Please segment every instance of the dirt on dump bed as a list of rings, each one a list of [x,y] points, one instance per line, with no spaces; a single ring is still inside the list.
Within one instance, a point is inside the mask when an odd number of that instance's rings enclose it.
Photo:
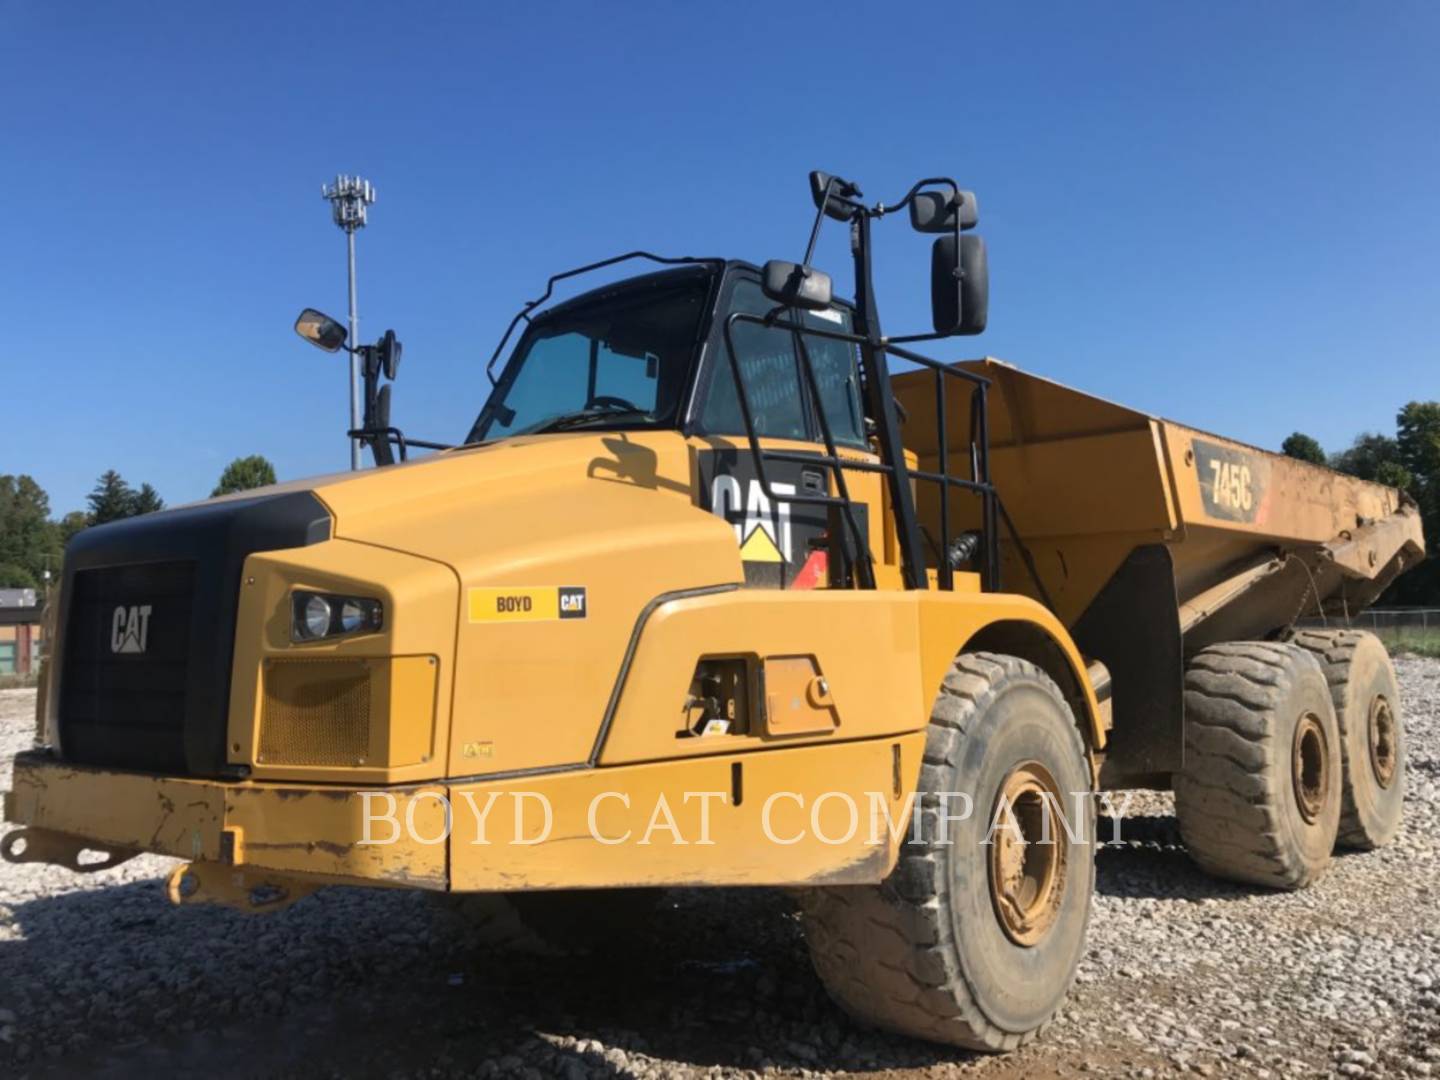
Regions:
[[[597,950],[499,955],[422,894],[331,888],[269,917],[168,905],[161,886],[172,861],[148,856],[85,878],[57,868],[0,866],[0,1074],[146,1076],[191,1071],[222,1076],[556,1076],[727,1077],[853,1074],[881,1077],[1120,1075],[1440,1076],[1440,660],[1397,660],[1409,734],[1410,771],[1404,832],[1379,853],[1341,855],[1316,888],[1284,895],[1215,881],[1194,870],[1178,840],[1168,796],[1137,795],[1122,826],[1126,845],[1101,850],[1088,952],[1064,1014],[1039,1042],[1007,1057],[981,1057],[863,1030],[832,1005],[812,973],[790,900],[775,891],[673,890],[642,929]],[[0,691],[0,789],[9,784],[8,756],[31,742],[34,691]]]

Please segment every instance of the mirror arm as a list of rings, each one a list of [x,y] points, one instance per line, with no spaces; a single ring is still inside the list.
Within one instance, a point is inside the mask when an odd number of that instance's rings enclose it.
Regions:
[[[932,186],[943,186],[949,188],[952,200],[958,196],[959,191],[958,184],[954,179],[946,177],[935,177],[920,180],[913,185],[901,200],[893,204],[878,203],[873,212],[877,216],[897,212],[906,208],[923,189]]]
[[[882,344],[886,346],[938,340],[958,336],[952,331],[945,332],[931,332],[907,335],[882,337]]]
[[[823,194],[817,207],[815,218],[801,265],[807,266],[811,263],[823,221],[826,215],[825,208],[829,202],[837,177],[829,176]]]

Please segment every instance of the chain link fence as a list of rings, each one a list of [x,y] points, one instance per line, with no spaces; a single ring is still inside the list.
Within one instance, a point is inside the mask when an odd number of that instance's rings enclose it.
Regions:
[[[1391,651],[1410,651],[1440,656],[1440,608],[1373,608],[1346,618],[1342,617],[1315,618],[1302,620],[1303,625],[1314,627],[1347,627],[1373,632]]]

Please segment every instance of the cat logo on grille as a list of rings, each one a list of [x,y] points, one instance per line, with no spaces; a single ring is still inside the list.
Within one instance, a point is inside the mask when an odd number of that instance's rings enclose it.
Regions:
[[[111,631],[110,644],[112,653],[123,654],[143,654],[146,650],[148,639],[148,625],[152,609],[151,605],[139,605],[125,606],[121,605],[115,608],[111,621]]]

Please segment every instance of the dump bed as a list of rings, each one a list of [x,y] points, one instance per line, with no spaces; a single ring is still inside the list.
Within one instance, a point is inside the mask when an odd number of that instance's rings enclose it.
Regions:
[[[1115,679],[1117,729],[1124,711],[1166,708],[1178,694],[1182,657],[1215,642],[1273,637],[1302,617],[1358,611],[1373,601],[1391,580],[1424,557],[1419,511],[1402,492],[1139,412],[1030,374],[991,358],[959,365],[990,379],[987,409],[992,476],[1015,532],[1001,531],[1003,589],[1031,594],[1057,612],[1087,656],[1103,661]],[[894,393],[908,416],[904,440],[924,470],[938,466],[934,373],[918,370],[894,376]],[[950,470],[969,474],[970,389],[950,379],[946,409]],[[932,537],[940,535],[936,486],[922,483],[917,490],[921,523]],[[950,533],[979,526],[977,499],[954,498]]]
[[[1018,535],[1028,549],[1052,606],[1068,625],[1076,622],[1136,547],[1162,544],[1173,562],[1174,587],[1188,630],[1194,630],[1248,593],[1245,636],[1254,636],[1304,616],[1361,609],[1424,552],[1418,511],[1402,492],[1157,418],[986,359],[960,365],[991,379],[988,408],[992,475]],[[952,470],[964,470],[969,438],[967,387],[952,386],[948,412]],[[933,379],[927,371],[895,376],[895,394],[909,415],[934,416]],[[906,424],[906,444],[925,468],[938,464],[933,425]],[[1004,535],[1006,589],[1038,593],[1010,536]],[[938,505],[921,490],[922,522],[938,526]],[[955,499],[956,522],[974,509]],[[1279,573],[1287,586],[1259,584]]]

